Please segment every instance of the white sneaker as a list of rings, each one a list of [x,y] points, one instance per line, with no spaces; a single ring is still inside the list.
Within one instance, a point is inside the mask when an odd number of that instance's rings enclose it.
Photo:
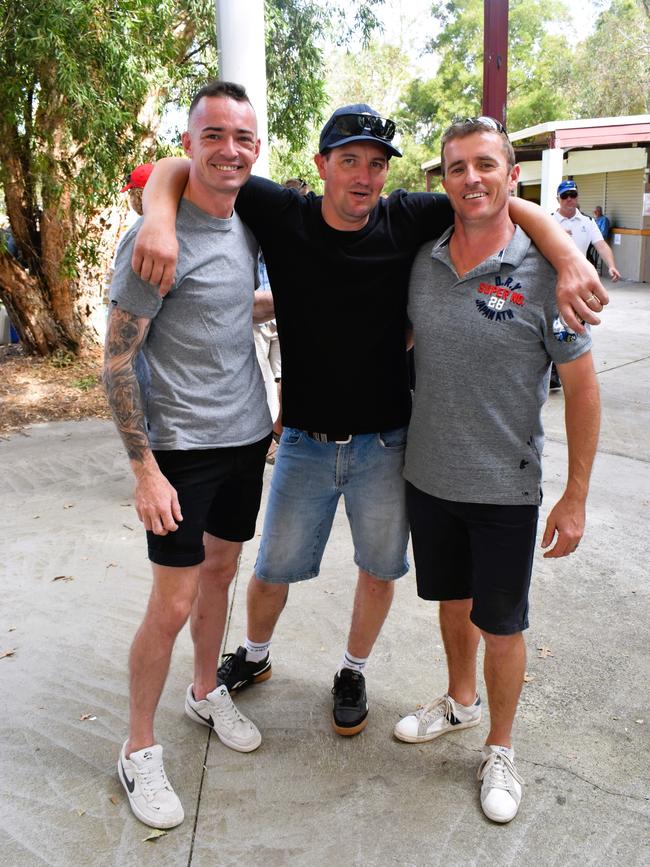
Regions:
[[[477,773],[477,778],[482,781],[481,794],[481,804],[484,814],[493,821],[506,824],[516,816],[521,799],[523,781],[517,772],[514,765],[514,750],[503,746],[485,745],[482,751],[483,759]]]
[[[212,728],[223,743],[232,749],[243,752],[249,752],[258,748],[261,743],[261,734],[255,725],[236,708],[225,685],[219,686],[207,695],[204,700],[197,701],[194,696],[192,683],[188,688],[186,696],[185,709],[187,715],[196,722]]]
[[[139,820],[149,826],[159,829],[168,829],[178,825],[184,820],[184,812],[180,801],[168,780],[163,765],[163,749],[161,745],[156,745],[134,752],[127,758],[124,752],[128,741],[122,747],[117,766],[118,776],[126,791],[132,811]]]
[[[478,695],[474,704],[468,707],[458,703],[447,694],[420,708],[401,719],[394,727],[394,736],[403,741],[411,743],[420,743],[432,740],[450,731],[457,731],[478,725],[481,719],[481,701]]]

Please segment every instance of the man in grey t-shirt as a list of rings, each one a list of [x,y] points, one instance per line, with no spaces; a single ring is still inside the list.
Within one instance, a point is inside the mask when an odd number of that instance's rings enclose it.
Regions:
[[[442,180],[455,212],[455,224],[436,243],[424,245],[414,260],[409,291],[409,316],[413,324],[416,349],[416,388],[404,470],[419,596],[440,602],[440,623],[450,677],[446,694],[403,718],[395,727],[396,738],[418,744],[480,723],[481,703],[476,691],[476,655],[481,635],[485,643],[485,675],[491,722],[479,771],[482,811],[495,822],[508,822],[517,814],[523,783],[515,768],[511,732],[525,670],[524,630],[528,625],[528,595],[541,490],[542,406],[547,396],[550,361],[557,363],[565,394],[569,466],[566,490],[549,515],[542,541],[547,557],[560,557],[575,552],[584,530],[586,496],[599,430],[599,398],[588,333],[579,335],[568,329],[557,313],[553,296],[554,272],[508,215],[508,199],[520,173],[504,128],[491,118],[475,118],[453,124],[442,138]],[[596,296],[587,300],[601,308]]]
[[[217,663],[226,617],[229,584],[234,576],[243,542],[253,536],[260,503],[265,456],[270,442],[271,421],[254,345],[252,325],[258,249],[253,237],[232,209],[259,153],[255,114],[242,86],[226,82],[214,82],[200,89],[192,102],[182,146],[191,158],[190,174],[176,220],[180,252],[174,285],[163,301],[156,290],[133,273],[130,263],[137,225],[126,236],[117,254],[110,295],[111,307],[106,343],[104,377],[109,402],[136,480],[136,509],[145,526],[154,581],[147,609],[130,651],[130,730],[118,762],[118,774],[137,818],[155,828],[172,828],[184,819],[183,807],[165,775],[161,745],[154,740],[154,713],[163,689],[176,637],[191,613],[195,677],[185,696],[185,712],[196,723],[211,727],[226,746],[245,753],[258,748],[262,739],[255,725],[236,709],[225,686],[217,684]],[[148,383],[141,387],[135,375],[135,360],[141,349],[147,362]]]

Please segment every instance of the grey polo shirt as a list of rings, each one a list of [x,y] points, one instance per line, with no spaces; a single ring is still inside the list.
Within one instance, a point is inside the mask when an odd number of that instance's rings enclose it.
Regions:
[[[577,358],[592,347],[590,334],[577,335],[568,330],[557,314],[555,292],[556,273],[518,226],[508,246],[459,279],[450,260],[448,244],[453,228],[436,242],[423,245],[416,256],[411,273],[409,292],[409,316],[414,327],[416,383],[413,412],[409,429],[404,477],[425,493],[452,501],[503,504],[537,504],[541,502],[542,407],[547,397],[551,361],[561,365]]]

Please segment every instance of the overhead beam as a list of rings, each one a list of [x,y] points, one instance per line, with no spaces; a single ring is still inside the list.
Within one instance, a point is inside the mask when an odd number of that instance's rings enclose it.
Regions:
[[[508,0],[484,0],[484,49],[482,114],[495,118],[506,126],[508,49]]]

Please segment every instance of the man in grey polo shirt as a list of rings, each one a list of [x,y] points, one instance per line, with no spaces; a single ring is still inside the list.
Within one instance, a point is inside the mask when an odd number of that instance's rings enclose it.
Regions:
[[[481,635],[485,643],[485,675],[491,722],[479,771],[482,811],[495,822],[508,822],[517,814],[523,783],[514,766],[512,727],[525,670],[524,630],[528,625],[528,595],[541,493],[542,407],[547,395],[551,360],[556,362],[564,386],[569,465],[566,490],[549,515],[542,541],[546,557],[561,557],[575,552],[584,531],[586,495],[599,430],[599,397],[588,333],[576,334],[559,317],[553,292],[555,272],[508,215],[508,199],[520,173],[504,128],[491,118],[474,118],[451,125],[442,138],[442,180],[455,213],[454,225],[436,242],[423,245],[413,264],[409,293],[409,312],[416,344],[416,392],[407,445],[405,473],[419,596],[440,602],[440,623],[449,671],[448,692],[400,720],[394,729],[397,739],[418,744],[480,723],[481,703],[476,690],[476,656]]]
[[[135,506],[146,530],[154,581],[147,609],[130,651],[130,728],[116,767],[134,813],[144,824],[166,829],[183,822],[183,808],[164,772],[162,746],[155,741],[153,725],[155,711],[164,686],[175,638],[192,612],[191,632],[194,644],[194,678],[185,695],[185,712],[195,722],[212,728],[226,746],[242,752],[253,751],[262,741],[256,726],[236,709],[224,685],[217,686],[217,660],[225,623],[229,585],[235,573],[243,542],[253,537],[271,428],[263,380],[256,356],[252,328],[258,249],[253,237],[232,208],[239,190],[249,177],[259,151],[255,114],[242,86],[216,81],[200,89],[192,102],[182,146],[191,158],[189,177],[175,222],[181,248],[173,287],[165,298],[133,272],[130,265],[138,224],[127,234],[118,252],[110,293],[111,307],[106,344],[104,378],[109,402],[136,480]],[[135,374],[135,358],[142,349],[150,378],[142,389]]]

